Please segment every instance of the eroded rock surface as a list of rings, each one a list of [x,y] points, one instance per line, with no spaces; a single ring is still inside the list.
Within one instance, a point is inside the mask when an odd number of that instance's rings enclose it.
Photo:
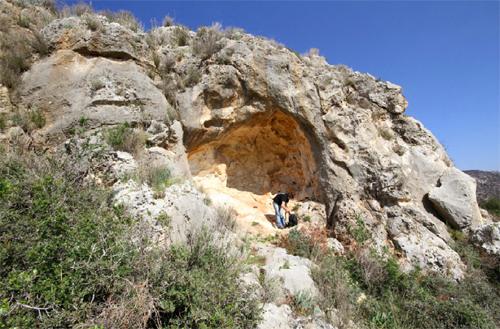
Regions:
[[[488,254],[495,257],[500,264],[500,222],[492,223],[482,225],[476,228],[471,235],[471,239],[473,243],[479,247]]]
[[[428,197],[440,215],[455,229],[462,229],[480,224],[482,219],[476,199],[476,184],[474,179],[466,174],[455,168],[449,168],[439,180],[439,186],[431,190]]]
[[[272,278],[278,278],[282,283],[281,288],[282,286],[284,296],[294,296],[300,293],[304,293],[314,297],[318,296],[318,291],[311,276],[311,268],[313,265],[311,261],[301,257],[290,255],[287,253],[285,249],[268,246],[261,246],[258,251],[258,254],[265,257],[265,265],[263,268],[267,277]]]
[[[65,144],[82,122],[87,131],[103,131],[118,124],[127,123],[137,130],[144,130],[147,135],[144,155],[130,159],[116,153],[124,167],[115,169],[117,175],[133,167],[133,163],[162,163],[173,168],[174,174],[192,180],[216,203],[235,207],[238,214],[240,227],[249,232],[267,235],[274,233],[271,195],[279,191],[292,190],[299,200],[323,204],[325,209],[298,208],[302,218],[312,211],[311,221],[317,221],[319,216],[332,230],[340,242],[351,234],[352,227],[363,225],[370,232],[369,243],[377,250],[396,248],[405,267],[418,266],[459,278],[464,267],[458,256],[449,246],[450,237],[443,219],[452,227],[465,231],[486,223],[479,213],[472,184],[452,163],[435,137],[416,120],[404,114],[407,103],[399,86],[341,66],[330,66],[323,57],[316,55],[299,56],[279,44],[238,31],[215,31],[212,44],[201,44],[197,33],[178,27],[161,27],[147,34],[111,22],[102,16],[87,16],[55,19],[40,31],[50,50],[47,57],[34,59],[34,64],[23,76],[19,90],[20,102],[13,107],[40,111],[47,123],[31,132],[8,129],[10,137],[24,139],[28,147],[41,146],[46,149]],[[129,195],[132,208],[152,218],[161,209],[176,212],[167,202],[186,191],[173,189],[169,197],[155,199],[146,188],[123,184],[121,196]],[[193,222],[201,220],[201,203],[199,209],[186,208],[173,218],[189,216]],[[0,113],[14,112],[2,96]],[[185,218],[172,220],[180,225],[189,221]],[[10,138],[5,133],[0,139],[6,141]]]
[[[70,50],[61,50],[56,52],[51,56],[36,63],[23,77],[23,84],[21,92],[24,106],[38,108],[45,116],[47,123],[38,133],[52,138],[56,137],[60,140],[73,128],[79,126],[79,121],[83,118],[86,122],[87,128],[97,128],[126,122],[133,124],[150,120],[165,121],[168,117],[169,105],[165,98],[142,69],[132,61],[121,62],[99,57],[93,58],[87,58]]]

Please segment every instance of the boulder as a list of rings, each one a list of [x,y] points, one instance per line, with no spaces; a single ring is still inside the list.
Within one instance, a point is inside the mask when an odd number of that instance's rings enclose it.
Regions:
[[[496,257],[497,260],[500,260],[500,222],[494,222],[490,223],[484,224],[474,229],[471,233],[471,241],[477,246],[489,255]]]
[[[278,306],[274,304],[265,304],[263,308],[262,317],[261,321],[257,327],[257,329],[291,329],[293,328],[291,324],[292,320],[292,312],[289,306],[285,304]]]
[[[466,268],[464,264],[461,262],[460,257],[446,242],[431,231],[424,225],[419,217],[426,215],[420,212],[416,212],[414,208],[406,208],[392,207],[387,209],[387,224],[389,236],[393,242],[395,247],[403,252],[404,256],[402,260],[402,265],[404,270],[409,270],[415,265],[422,269],[434,271],[448,277],[458,280],[462,279]]]
[[[278,278],[282,283],[282,287],[285,296],[293,296],[300,293],[307,293],[314,297],[318,296],[319,293],[311,276],[310,270],[313,265],[311,261],[301,257],[290,255],[282,248],[278,248],[271,246],[261,246],[256,253],[266,258],[265,265],[263,268],[267,277],[272,278]]]
[[[333,238],[328,238],[327,241],[327,247],[335,253],[340,255],[344,253],[344,248],[343,246],[337,239]]]
[[[445,219],[447,223],[455,229],[463,230],[469,227],[474,227],[478,225],[482,222],[482,218],[480,212],[476,199],[476,184],[474,179],[456,168],[449,168],[439,180],[438,185],[430,191],[428,197],[437,212]]]

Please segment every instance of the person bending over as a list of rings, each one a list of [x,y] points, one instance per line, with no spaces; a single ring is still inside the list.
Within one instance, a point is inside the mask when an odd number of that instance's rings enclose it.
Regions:
[[[290,210],[288,209],[287,205],[290,199],[293,199],[293,194],[289,192],[290,193],[278,193],[273,199],[273,206],[275,211],[276,217],[276,224],[279,229],[283,229],[286,225],[285,220],[285,215],[281,213],[281,208],[282,208],[286,211],[284,212],[290,214]]]

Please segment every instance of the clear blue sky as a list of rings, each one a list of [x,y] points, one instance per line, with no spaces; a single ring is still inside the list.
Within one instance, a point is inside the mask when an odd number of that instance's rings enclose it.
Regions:
[[[170,15],[178,22],[194,29],[200,26],[219,22],[224,26],[240,27],[250,33],[272,38],[301,53],[306,52],[310,48],[318,48],[331,64],[345,64],[355,69],[401,85],[409,103],[407,113],[421,121],[435,134],[460,169],[500,170],[500,87],[499,83],[500,13],[499,2],[495,1],[280,1],[273,2],[261,1],[115,1],[93,0],[94,9],[131,10],[148,28],[153,17],[160,23],[165,15]]]

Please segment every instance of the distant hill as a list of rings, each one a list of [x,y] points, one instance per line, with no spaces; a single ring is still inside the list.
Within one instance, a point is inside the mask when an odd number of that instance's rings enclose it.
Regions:
[[[467,170],[466,173],[476,179],[477,185],[477,196],[478,202],[482,203],[491,198],[500,199],[500,172],[496,171]]]

